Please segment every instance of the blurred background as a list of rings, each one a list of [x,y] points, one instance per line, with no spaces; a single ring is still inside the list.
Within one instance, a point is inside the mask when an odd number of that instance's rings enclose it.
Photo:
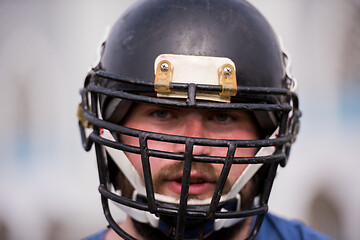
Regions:
[[[80,98],[78,92],[82,85],[88,69],[96,60],[96,50],[104,35],[106,26],[111,26],[121,13],[135,1],[106,0],[50,1],[0,0],[0,124],[2,133],[0,140],[0,240],[45,240],[78,239],[104,228],[107,224],[102,212],[99,194],[97,190],[98,182],[95,154],[83,152],[77,125],[76,111]],[[360,0],[302,0],[298,1],[276,0],[250,0],[268,19],[282,39],[293,60],[293,72],[299,83],[300,102],[303,115],[300,134],[292,150],[290,161],[285,169],[279,169],[270,200],[270,210],[276,214],[291,219],[297,218],[337,239],[348,240],[358,239],[360,235],[360,191],[359,182],[360,159],[357,148],[360,142]]]

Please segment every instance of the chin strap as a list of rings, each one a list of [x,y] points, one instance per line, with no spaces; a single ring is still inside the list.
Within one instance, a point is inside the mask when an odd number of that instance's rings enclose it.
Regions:
[[[116,164],[121,170],[130,183],[134,187],[133,198],[134,201],[146,202],[146,190],[142,179],[123,151],[105,146],[106,150]],[[228,193],[220,198],[219,209],[224,212],[231,211],[240,211],[241,197],[239,193],[249,180],[252,178],[262,165],[263,164],[249,164],[237,180]],[[140,210],[114,202],[121,209],[132,218],[138,222],[150,224],[153,228],[158,228],[165,232],[170,231],[170,226],[167,224],[160,218],[149,212]],[[199,222],[197,223],[205,224],[203,231],[217,231],[222,228],[226,228],[232,226],[242,220],[241,218],[233,218],[229,219],[196,220]],[[166,205],[169,204],[172,206],[175,204],[179,204],[179,200],[171,197],[159,194],[155,194],[155,199],[162,204]],[[188,199],[188,208],[198,207],[203,208],[207,208],[211,201],[211,198],[203,200]],[[260,156],[271,155],[274,151],[275,147],[262,147],[255,156]],[[102,137],[115,142],[113,135],[107,130],[105,128]],[[192,231],[187,233],[185,228],[184,236],[193,235]],[[275,138],[275,136],[279,129],[277,129],[270,138]],[[121,195],[121,191],[112,190],[118,194]],[[197,225],[193,222],[192,226]]]

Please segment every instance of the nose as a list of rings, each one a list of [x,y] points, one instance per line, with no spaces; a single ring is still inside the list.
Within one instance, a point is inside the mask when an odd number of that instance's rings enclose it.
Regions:
[[[188,137],[201,138],[206,138],[208,134],[206,128],[203,117],[201,114],[197,113],[190,113],[183,119],[185,120],[179,129],[178,133],[176,134],[179,135]],[[206,146],[194,145],[193,148],[193,155],[210,155],[210,147]],[[185,145],[183,144],[176,144],[175,149],[176,152],[185,152]]]

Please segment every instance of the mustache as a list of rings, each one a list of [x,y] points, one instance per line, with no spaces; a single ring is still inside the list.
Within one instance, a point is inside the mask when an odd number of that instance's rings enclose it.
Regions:
[[[172,178],[175,174],[179,172],[183,172],[184,166],[184,162],[176,162],[172,164],[164,167],[159,172],[154,174],[152,178],[153,178],[153,182],[154,192],[159,193],[159,189],[162,184]],[[192,162],[191,167],[191,171],[196,170],[200,172],[205,172],[207,176],[210,180],[217,183],[222,170],[221,168],[215,168],[212,164],[208,163],[206,163]],[[231,184],[227,178],[223,189],[223,193],[225,194],[229,192],[231,188]]]

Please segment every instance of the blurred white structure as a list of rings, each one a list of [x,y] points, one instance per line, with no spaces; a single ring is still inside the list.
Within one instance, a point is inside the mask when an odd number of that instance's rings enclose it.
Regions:
[[[107,25],[111,25],[133,1],[98,0],[66,1],[39,1],[1,0],[0,5],[0,72],[1,79],[0,110],[0,123],[2,130],[0,141],[0,240],[16,240],[20,239],[37,240],[78,239],[101,229],[107,225],[101,209],[100,197],[97,188],[98,183],[95,156],[82,150],[77,124],[76,111],[80,98],[78,93],[88,68],[94,61],[97,47]],[[288,1],[284,0],[251,0],[267,17],[291,54],[293,61],[293,71],[299,83],[300,104],[303,111],[302,126],[299,138],[293,149],[288,166],[279,170],[270,201],[270,210],[282,216],[299,219],[337,238],[346,240],[357,239],[360,234],[360,221],[357,217],[360,213],[360,192],[356,178],[360,165],[357,147],[359,143],[360,99],[360,3],[355,0]]]

